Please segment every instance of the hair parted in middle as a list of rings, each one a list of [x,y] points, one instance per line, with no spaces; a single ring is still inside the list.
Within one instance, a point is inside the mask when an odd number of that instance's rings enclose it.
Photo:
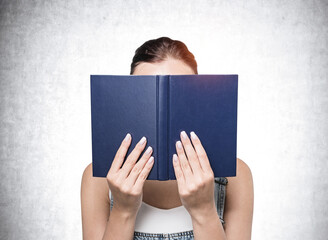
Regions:
[[[186,64],[193,70],[195,74],[198,74],[197,67],[197,63],[194,56],[188,49],[186,45],[182,42],[177,40],[173,40],[167,37],[161,37],[159,38],[150,40],[146,42],[136,49],[131,65],[130,74],[133,75],[134,71],[138,64],[142,62],[153,63],[160,62],[170,58],[181,60]]]

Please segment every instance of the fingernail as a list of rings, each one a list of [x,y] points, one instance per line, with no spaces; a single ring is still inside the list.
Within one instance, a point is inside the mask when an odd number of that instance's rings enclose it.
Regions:
[[[196,134],[192,131],[193,132],[190,132],[191,137],[194,141],[195,140],[198,138]]]
[[[151,152],[152,148],[153,147],[149,146],[146,151],[145,153],[148,154]]]
[[[182,149],[182,145],[180,141],[177,141],[177,145],[179,149]]]
[[[183,139],[187,139],[187,135],[185,131],[182,131],[181,134]]]
[[[173,161],[176,162],[178,161],[178,158],[176,154],[174,154],[173,157]]]
[[[124,141],[126,141],[127,142],[130,138],[131,136],[128,132],[124,139]]]
[[[148,164],[152,164],[154,160],[154,157],[152,155],[148,161]]]
[[[146,140],[147,139],[143,136],[139,142],[140,145],[142,145]]]

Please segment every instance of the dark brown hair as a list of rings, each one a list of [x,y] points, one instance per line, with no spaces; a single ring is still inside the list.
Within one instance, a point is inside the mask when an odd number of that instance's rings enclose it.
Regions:
[[[186,45],[182,42],[177,40],[173,40],[167,37],[160,37],[160,38],[147,41],[138,48],[136,49],[135,54],[132,60],[130,74],[132,75],[137,65],[142,62],[153,63],[160,62],[170,57],[178,60],[182,60],[186,64],[198,75],[197,67],[197,63],[194,56],[188,49]]]

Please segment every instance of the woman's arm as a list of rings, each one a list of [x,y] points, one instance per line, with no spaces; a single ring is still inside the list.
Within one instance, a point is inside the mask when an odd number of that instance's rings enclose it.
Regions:
[[[253,179],[251,171],[247,164],[240,159],[237,159],[237,173],[236,177],[229,177],[227,186],[226,191],[226,201],[224,213],[225,227],[225,232],[228,240],[229,239],[251,240],[252,224],[253,214],[254,198],[254,194]]]
[[[106,178],[97,178],[92,176],[92,164],[89,164],[85,170],[82,177],[81,192],[82,222],[83,238],[84,240],[111,239],[133,239],[133,235],[136,216],[132,214],[122,213],[113,208],[110,214],[110,208],[109,189]],[[122,226],[124,226],[124,231],[122,227]]]
[[[192,219],[193,229],[195,240],[209,239],[218,240],[228,239],[224,231],[224,229],[219,218],[215,207],[214,209],[213,209],[207,213],[202,213],[198,215],[195,215],[197,214],[191,216]]]

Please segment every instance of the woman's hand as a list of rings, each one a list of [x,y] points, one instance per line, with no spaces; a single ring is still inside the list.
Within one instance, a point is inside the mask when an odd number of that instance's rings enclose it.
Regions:
[[[214,174],[211,167],[206,153],[199,139],[194,132],[191,132],[192,145],[185,131],[182,131],[180,135],[183,146],[180,141],[176,141],[176,150],[179,155],[173,154],[173,164],[178,186],[178,189],[181,201],[184,206],[190,214],[192,218],[194,217],[205,216],[210,213],[216,212],[216,209],[214,199]]]
[[[146,138],[144,137],[139,141],[122,166],[126,154],[131,143],[131,135],[128,133],[122,142],[117,152],[107,175],[107,181],[114,199],[113,211],[117,210],[121,213],[129,215],[136,216],[142,202],[143,185],[153,165],[154,158],[152,155],[152,148],[149,146],[139,161],[137,161],[146,144]]]

